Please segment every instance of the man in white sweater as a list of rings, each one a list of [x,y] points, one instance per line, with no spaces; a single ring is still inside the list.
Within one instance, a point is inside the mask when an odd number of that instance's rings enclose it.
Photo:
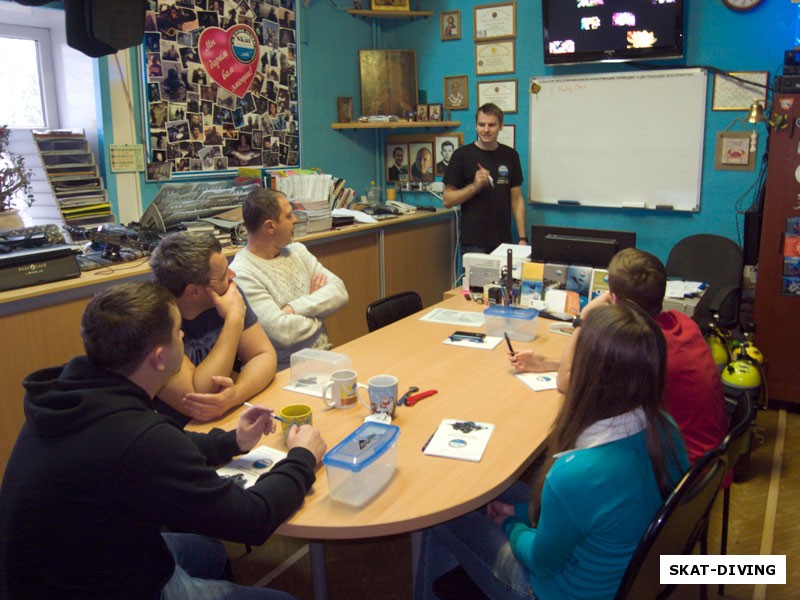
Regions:
[[[278,370],[288,367],[291,354],[303,348],[330,349],[332,345],[328,337],[323,320],[347,304],[349,297],[343,281],[324,267],[303,244],[292,241],[296,218],[287,197],[281,192],[259,188],[248,195],[243,204],[243,218],[248,234],[246,247],[237,253],[230,266],[237,273],[236,280],[278,353]]]

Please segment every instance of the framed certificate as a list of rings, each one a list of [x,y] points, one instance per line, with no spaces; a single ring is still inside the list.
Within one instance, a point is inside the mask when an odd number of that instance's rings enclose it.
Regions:
[[[752,71],[748,72],[730,72],[726,74],[718,73],[714,75],[713,88],[712,110],[718,111],[725,110],[748,110],[755,99],[761,101],[762,106],[766,106],[769,72],[765,71]]]
[[[504,124],[498,135],[497,140],[500,143],[515,149],[515,133],[516,125]]]
[[[516,37],[516,19],[514,2],[504,2],[474,7],[474,41],[484,41]]]
[[[511,80],[502,80],[487,82],[479,82],[477,88],[478,106],[488,103],[494,103],[505,113],[516,113],[518,109],[517,106],[517,79]]]
[[[515,73],[515,44],[513,40],[499,42],[479,43],[475,43],[476,63],[476,75],[482,75]]]

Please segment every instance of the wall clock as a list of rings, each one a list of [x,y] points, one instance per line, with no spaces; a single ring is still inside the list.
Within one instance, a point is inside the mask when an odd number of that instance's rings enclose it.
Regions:
[[[763,0],[722,0],[723,5],[732,10],[737,11],[746,11],[750,10],[754,8],[763,2]]]

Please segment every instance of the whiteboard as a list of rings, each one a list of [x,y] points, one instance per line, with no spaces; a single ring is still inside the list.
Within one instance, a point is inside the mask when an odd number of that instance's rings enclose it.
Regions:
[[[699,211],[707,88],[706,70],[693,68],[627,73],[532,78],[530,89],[530,201],[540,203],[694,211]]]

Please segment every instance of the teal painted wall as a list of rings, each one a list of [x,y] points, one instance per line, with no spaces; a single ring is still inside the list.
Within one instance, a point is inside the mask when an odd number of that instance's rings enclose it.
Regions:
[[[383,133],[371,131],[334,131],[329,124],[336,119],[336,97],[353,96],[355,115],[360,113],[358,55],[360,48],[416,49],[420,90],[426,90],[428,102],[442,102],[443,76],[468,74],[470,111],[454,111],[450,117],[461,122],[466,142],[474,140],[473,115],[476,105],[476,80],[517,78],[519,84],[518,113],[508,115],[507,122],[516,125],[516,143],[528,181],[537,174],[528,172],[528,80],[534,76],[565,75],[630,70],[625,64],[544,67],[541,44],[541,3],[537,0],[517,0],[516,74],[479,78],[475,77],[472,6],[488,3],[484,0],[420,0],[420,8],[438,12],[433,18],[412,21],[398,20],[363,21],[352,17],[323,0],[312,0],[308,8],[298,1],[300,50],[301,158],[303,167],[316,167],[347,178],[349,184],[362,194],[371,179],[380,180],[380,164],[374,152],[382,152]],[[763,125],[759,126],[759,159],[755,172],[716,171],[713,166],[716,132],[725,129],[736,116],[744,117],[746,112],[710,111],[713,76],[709,76],[708,97],[700,213],[667,213],[635,210],[533,205],[528,207],[528,223],[630,230],[637,231],[638,245],[665,260],[671,247],[684,236],[699,232],[716,233],[741,242],[742,218],[736,211],[737,204],[745,208],[751,204],[767,136]],[[794,47],[798,8],[788,0],[767,0],[754,10],[740,15],[725,8],[719,0],[687,0],[685,58],[678,60],[657,62],[661,66],[710,66],[724,70],[760,70],[779,73],[785,49]],[[462,40],[440,42],[438,11],[462,10]],[[143,184],[143,205],[147,205],[157,190],[156,184]],[[338,6],[350,6],[348,0],[340,0]]]

